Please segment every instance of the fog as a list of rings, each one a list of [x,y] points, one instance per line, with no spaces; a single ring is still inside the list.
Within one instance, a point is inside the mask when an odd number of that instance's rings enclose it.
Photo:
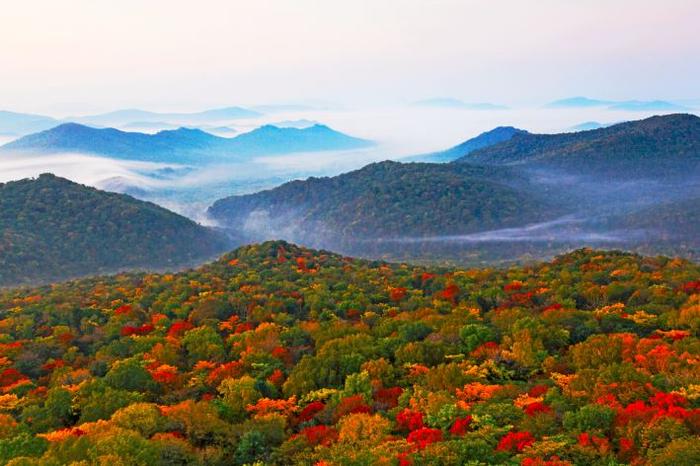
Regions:
[[[125,193],[154,202],[206,224],[213,223],[206,215],[206,208],[218,199],[232,195],[249,193],[276,186],[290,180],[316,176],[330,176],[360,168],[368,163],[390,159],[399,160],[405,157],[448,148],[497,126],[514,126],[533,132],[563,132],[582,122],[591,121],[610,123],[647,117],[652,112],[626,112],[594,108],[574,109],[518,108],[499,110],[479,110],[421,107],[405,105],[391,107],[329,109],[278,112],[258,118],[228,121],[206,121],[207,125],[227,126],[239,132],[249,131],[264,124],[286,121],[307,120],[317,121],[350,135],[374,140],[378,145],[367,149],[347,151],[331,151],[259,157],[247,163],[208,165],[194,167],[170,164],[129,161],[79,154],[30,155],[16,156],[0,155],[0,182],[36,176],[48,172],[97,188]],[[568,179],[560,174],[539,173],[542,183],[587,186],[582,180]],[[538,227],[523,234],[508,231],[492,232],[515,240],[533,235],[546,235],[551,232]],[[485,241],[488,235],[467,235],[462,241]],[[606,239],[581,232],[589,241]],[[592,180],[590,192],[599,191],[599,184]],[[645,189],[633,189],[636,200]],[[11,140],[6,137],[0,143]],[[647,193],[659,190],[647,189]],[[615,196],[623,198],[618,191]]]
[[[377,241],[408,243],[447,242],[476,243],[491,242],[539,242],[543,241],[554,242],[576,242],[595,243],[606,242],[610,243],[628,240],[642,232],[622,231],[599,232],[587,230],[586,224],[590,219],[576,217],[569,215],[554,220],[528,225],[523,227],[499,229],[464,235],[445,235],[418,237],[384,238]]]

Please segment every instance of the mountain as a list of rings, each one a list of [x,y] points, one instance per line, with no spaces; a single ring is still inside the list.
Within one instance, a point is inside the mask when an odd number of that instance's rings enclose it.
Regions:
[[[121,125],[117,128],[126,131],[144,132],[148,133],[166,130],[175,130],[182,127],[168,123],[162,122],[132,122],[127,124]],[[213,126],[205,124],[198,124],[200,125],[185,127],[189,129],[197,129],[216,136],[225,137],[230,137],[238,133],[235,129],[225,126]]]
[[[383,162],[369,165],[359,170],[331,178],[310,178],[304,181],[293,181],[270,190],[248,195],[234,196],[217,201],[209,210],[209,214],[224,227],[252,240],[282,238],[342,251],[353,250],[364,242],[388,239],[460,234],[519,225],[551,218],[559,211],[541,196],[529,191],[527,181],[509,169],[497,167],[488,168],[465,165]]]
[[[371,141],[353,137],[334,130],[322,124],[314,124],[314,125],[302,128],[287,127],[281,128],[271,125],[266,125],[250,132],[241,134],[229,140],[226,148],[236,155],[253,156],[280,154],[298,152],[308,152],[328,150],[344,150],[365,148],[374,145]]]
[[[0,110],[0,135],[13,136],[19,136],[44,130],[59,125],[58,121],[50,117],[39,115],[19,113]]]
[[[604,175],[627,178],[652,177],[675,175],[683,176],[695,173],[700,169],[700,117],[688,114],[673,114],[664,116],[655,116],[643,120],[626,122],[603,128],[580,132],[557,134],[517,134],[507,141],[478,150],[455,161],[455,163],[469,163],[477,165],[520,165],[532,168],[555,168],[582,175]]]
[[[611,125],[609,124],[605,124],[595,121],[588,121],[573,126],[568,129],[575,132],[578,131],[586,131],[590,130],[603,128]]]
[[[585,97],[578,96],[554,101],[546,105],[546,107],[551,108],[579,108],[598,107],[607,106],[612,104],[615,102],[611,101],[592,99]]]
[[[645,119],[582,132],[544,135],[509,129],[510,139],[476,150],[449,164],[384,162],[335,177],[296,181],[259,193],[221,199],[208,210],[223,228],[249,240],[279,238],[356,255],[394,260],[447,261],[460,264],[499,263],[553,255],[574,248],[592,245],[658,253],[677,254],[692,258],[700,257],[699,226],[695,224],[693,210],[700,195],[700,117],[678,114]],[[670,242],[674,229],[683,233]]]
[[[469,103],[453,98],[434,98],[432,99],[421,100],[413,103],[412,105],[422,107],[452,108],[457,109],[482,110],[503,110],[508,108],[506,106],[483,102],[479,103]]]
[[[127,269],[149,269],[178,268],[210,258],[224,249],[230,243],[222,234],[206,228],[153,204],[137,200],[125,195],[105,192],[74,183],[52,175],[44,174],[37,178],[0,184],[0,286],[15,284],[51,281]]]
[[[692,466],[700,464],[698,434],[700,366],[699,312],[700,266],[683,260],[588,249],[577,250],[549,261],[505,268],[464,269],[367,261],[278,241],[245,246],[197,269],[167,274],[123,274],[32,288],[0,290],[2,422],[0,465],[244,466],[332,465],[607,465]]]
[[[77,116],[66,118],[66,120],[95,126],[118,126],[130,123],[135,121],[140,122],[165,122],[173,124],[178,123],[183,124],[191,122],[210,122],[249,118],[255,118],[261,116],[260,112],[240,107],[225,107],[223,108],[211,109],[203,111],[190,113],[182,112],[178,113],[154,112],[137,109],[124,109],[101,114],[82,116]]]
[[[279,128],[268,125],[232,138],[219,137],[197,129],[180,128],[176,130],[166,130],[153,134],[120,131],[112,128],[98,129],[74,123],[67,123],[46,131],[26,136],[0,147],[0,151],[23,153],[57,153],[74,152],[107,156],[123,159],[158,162],[193,164],[216,162],[233,162],[256,156],[282,154],[304,151],[343,150],[371,146],[371,142],[349,136],[322,125],[300,129],[292,128]]]
[[[411,157],[406,161],[443,162],[450,162],[459,158],[467,155],[476,150],[496,144],[511,139],[515,134],[527,133],[527,131],[508,126],[506,127],[497,127],[489,131],[484,132],[475,137],[444,151],[443,151]]]
[[[671,111],[676,112],[689,110],[689,108],[685,106],[669,102],[657,100],[649,101],[638,101],[635,100],[631,101],[625,101],[613,104],[607,108],[613,110],[636,111]]]
[[[216,150],[221,138],[209,134],[202,131],[183,128],[172,130],[166,130],[153,134],[127,132],[111,128],[94,128],[74,123],[66,123],[51,129],[26,136],[0,147],[0,151],[16,153],[80,153],[100,155],[126,159],[156,162],[195,163],[202,160],[204,156],[213,152],[220,155]]]
[[[614,101],[591,99],[584,97],[572,97],[551,102],[544,107],[550,108],[580,108],[603,107],[609,110],[632,111],[670,111],[677,112],[690,110],[686,106],[661,100],[641,101],[637,100],[621,101]]]

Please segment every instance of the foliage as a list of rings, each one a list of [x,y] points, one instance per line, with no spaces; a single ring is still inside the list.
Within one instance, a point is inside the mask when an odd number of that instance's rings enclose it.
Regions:
[[[36,178],[0,184],[0,286],[23,284],[58,280],[126,269],[180,267],[211,257],[226,248],[228,241],[222,235],[151,203],[140,201],[126,195],[104,192],[47,174]]]
[[[4,464],[282,465],[409,464],[443,465],[482,464],[564,465],[593,464],[697,464],[700,442],[700,267],[683,260],[581,249],[543,264],[505,269],[443,269],[365,261],[297,247],[282,241],[243,247],[202,268],[174,274],[122,274],[36,288],[0,291],[0,460]]]

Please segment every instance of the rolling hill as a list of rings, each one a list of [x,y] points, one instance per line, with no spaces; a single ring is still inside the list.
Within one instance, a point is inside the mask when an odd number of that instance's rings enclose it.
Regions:
[[[670,175],[685,176],[697,172],[700,167],[700,117],[688,114],[675,114],[664,116],[655,116],[643,120],[626,122],[603,128],[580,132],[557,134],[517,134],[507,141],[475,151],[455,161],[455,163],[469,163],[479,165],[518,165],[534,168],[555,168],[582,175],[604,175],[616,178],[634,178],[657,177]]]
[[[189,220],[151,203],[140,201],[125,195],[100,191],[48,174],[36,178],[0,184],[0,286],[51,281],[128,269],[173,269],[195,264],[214,256],[231,244],[223,234],[201,226]]]
[[[369,165],[359,170],[332,178],[310,178],[304,181],[293,181],[274,189],[244,196],[234,196],[217,201],[209,210],[210,215],[224,226],[251,239],[286,238],[328,248],[346,244],[388,238],[398,238],[461,234],[495,228],[502,228],[551,218],[559,211],[541,196],[533,194],[527,181],[510,170],[498,167],[476,167],[467,165],[383,162]]]
[[[700,118],[692,115],[672,115],[625,123],[578,133],[539,135],[508,129],[512,138],[472,152],[450,164],[384,162],[332,178],[316,178],[288,183],[274,189],[244,196],[234,196],[217,201],[208,211],[222,226],[250,240],[280,238],[357,255],[398,260],[448,260],[458,263],[483,263],[549,256],[572,248],[590,245],[677,254],[695,258],[699,256],[695,201],[700,194]],[[672,236],[674,229],[683,234]]]
[[[501,465],[552,466],[605,465],[694,466],[700,463],[698,384],[700,380],[700,266],[683,260],[587,249],[574,251],[549,262],[506,268],[462,269],[366,261],[278,241],[241,247],[200,268],[172,274],[123,274],[26,289],[0,290],[0,387],[3,407],[0,463],[7,465],[241,466],[250,465]]]
[[[231,138],[218,137],[197,129],[180,128],[175,130],[166,130],[153,134],[123,131],[111,128],[100,129],[73,123],[66,123],[51,129],[24,137],[0,147],[0,151],[19,153],[58,153],[73,152],[99,155],[132,160],[194,164],[216,162],[238,162],[250,157],[306,151],[341,150],[368,147],[372,142],[352,137],[318,124],[307,128],[279,128],[267,125]]]

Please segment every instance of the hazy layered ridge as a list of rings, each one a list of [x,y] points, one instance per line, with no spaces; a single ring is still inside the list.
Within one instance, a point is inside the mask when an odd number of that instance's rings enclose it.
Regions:
[[[480,165],[517,165],[535,167],[555,168],[578,174],[598,174],[622,179],[631,178],[658,177],[661,173],[686,175],[697,170],[700,163],[700,117],[688,114],[676,114],[664,116],[656,116],[643,120],[617,124],[609,127],[579,132],[559,134],[517,134],[508,140],[473,152],[458,159],[457,163],[470,163]]]
[[[243,197],[232,197],[215,203],[209,213],[223,225],[251,239],[284,238],[364,256],[407,259],[496,260],[512,260],[522,256],[540,257],[588,244],[679,253],[695,258],[700,245],[694,225],[686,225],[683,210],[692,209],[694,199],[700,196],[700,181],[697,170],[700,159],[700,118],[689,115],[669,115],[578,133],[550,135],[515,133],[510,139],[475,151],[452,164],[377,164],[339,177],[290,183],[272,190]],[[644,220],[656,210],[669,212],[663,221],[651,222]]]
[[[74,123],[66,123],[46,131],[26,136],[2,146],[1,150],[6,153],[50,153],[73,152],[108,156],[122,159],[155,162],[202,164],[229,162],[241,162],[256,156],[282,154],[309,151],[344,150],[371,146],[372,142],[345,135],[322,125],[315,125],[305,128],[279,128],[267,125],[232,138],[219,137],[197,129],[182,128],[175,130],[167,130],[152,134],[122,131],[112,128],[98,129]]]

